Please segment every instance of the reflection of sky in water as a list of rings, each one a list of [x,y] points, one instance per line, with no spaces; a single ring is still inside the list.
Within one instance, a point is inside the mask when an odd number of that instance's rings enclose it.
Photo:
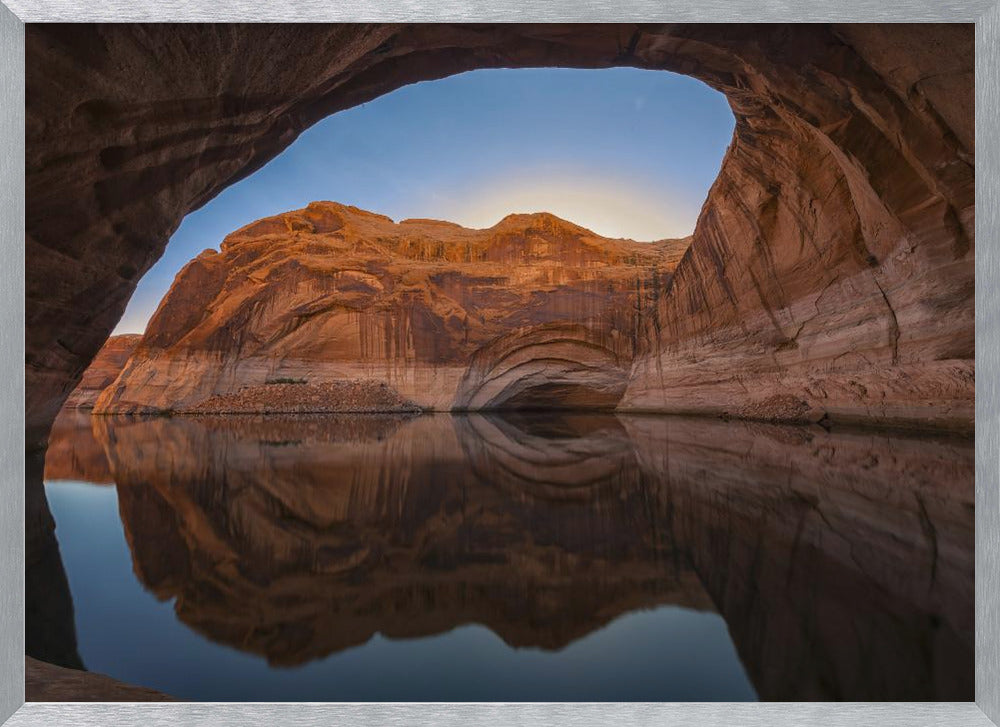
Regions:
[[[630,613],[556,652],[511,648],[483,626],[466,625],[441,635],[393,641],[378,635],[365,644],[295,668],[270,668],[265,659],[216,644],[200,636],[175,619],[172,602],[159,602],[141,587],[133,573],[131,557],[120,522],[115,487],[61,481],[45,486],[74,602],[79,651],[87,668],[129,682],[155,688],[182,699],[222,701],[492,701],[740,701],[756,699],[721,616],[672,606]]]
[[[77,643],[47,643],[75,620],[82,660],[92,670],[192,700],[568,700],[969,701],[974,687],[974,449],[971,439],[672,417],[533,414],[396,417],[152,418],[68,417],[57,422],[46,456],[47,485],[72,595],[60,590],[62,567],[31,574],[41,612],[28,622],[29,641],[41,655],[76,658]],[[178,601],[158,604],[154,592]]]

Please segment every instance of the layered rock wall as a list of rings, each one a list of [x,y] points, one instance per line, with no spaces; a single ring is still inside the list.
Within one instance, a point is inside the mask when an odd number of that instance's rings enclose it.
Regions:
[[[110,337],[84,372],[79,383],[67,399],[64,405],[65,409],[92,409],[101,393],[116,379],[142,337],[140,334],[124,334]]]
[[[180,272],[124,370],[97,401],[96,413],[287,411],[353,411],[517,407],[615,407],[625,390],[630,363],[640,344],[640,319],[688,247],[688,239],[643,243],[605,238],[549,214],[511,215],[487,230],[471,230],[449,223],[414,219],[397,224],[384,216],[324,201],[301,210],[256,221],[226,237],[218,251],[206,250]]]
[[[747,49],[741,59],[757,68],[741,93],[729,95],[738,120],[734,141],[701,213],[690,252],[663,296],[656,316],[649,319],[648,354],[637,362],[623,406],[630,408],[771,417],[823,417],[893,423],[972,426],[974,389],[973,182],[969,44],[959,30],[864,30],[851,26],[813,48]],[[800,82],[790,88],[776,80],[795,74]],[[934,77],[951,77],[950,92]]]
[[[27,421],[29,442],[43,441],[58,409],[120,316],[137,281],[157,258],[182,217],[277,154],[314,121],[409,83],[482,67],[560,66],[594,68],[624,65],[681,72],[700,79],[727,95],[737,120],[734,140],[700,217],[691,248],[646,326],[645,356],[634,364],[625,403],[648,410],[748,413],[791,412],[883,422],[970,426],[973,400],[973,40],[972,25],[625,25],[401,25],[275,26],[229,25],[31,26],[27,35]]]

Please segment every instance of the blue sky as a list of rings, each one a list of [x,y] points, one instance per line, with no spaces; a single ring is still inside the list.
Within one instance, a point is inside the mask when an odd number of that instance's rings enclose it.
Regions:
[[[172,237],[162,258],[142,279],[115,333],[141,332],[180,268],[205,248],[216,248],[227,233],[259,218],[302,207],[315,200],[331,200],[382,213],[396,220],[415,217],[443,219],[476,228],[489,227],[511,212],[548,211],[609,237],[649,240],[689,235],[733,133],[734,119],[724,97],[695,79],[665,72],[622,68],[602,70],[543,69],[481,70],[408,86],[358,107],[334,115],[306,130],[290,148],[250,177],[228,188],[205,206],[187,216]]]

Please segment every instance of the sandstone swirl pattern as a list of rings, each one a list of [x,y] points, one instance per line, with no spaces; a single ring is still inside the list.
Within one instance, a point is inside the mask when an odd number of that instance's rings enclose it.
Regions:
[[[385,216],[323,201],[300,210],[257,221],[227,236],[219,251],[206,250],[180,272],[117,381],[98,398],[96,413],[278,411],[354,411],[515,407],[615,407],[624,392],[641,331],[640,316],[667,281],[687,247],[688,239],[643,243],[605,238],[549,214],[511,215],[485,231],[432,220],[407,220],[397,224]]]
[[[636,67],[674,71],[698,78],[727,96],[736,119],[734,138],[695,229],[690,253],[659,292],[658,315],[647,318],[644,351],[623,400],[630,408],[717,413],[803,412],[863,421],[972,426],[974,389],[974,44],[971,24],[761,25],[672,23],[637,25],[160,25],[32,26],[26,30],[26,419],[29,444],[42,444],[61,405],[120,317],[139,278],[154,263],[183,216],[274,157],[312,123],[407,84],[485,67]]]

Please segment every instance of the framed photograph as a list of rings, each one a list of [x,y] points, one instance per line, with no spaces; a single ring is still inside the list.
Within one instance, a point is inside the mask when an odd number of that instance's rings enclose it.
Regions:
[[[0,20],[0,337],[4,498],[0,503],[0,722],[11,725],[329,723],[1000,725],[1000,397],[997,280],[1000,269],[1000,5],[995,1],[873,3],[647,3],[366,4],[350,11],[303,5],[1,2]]]

